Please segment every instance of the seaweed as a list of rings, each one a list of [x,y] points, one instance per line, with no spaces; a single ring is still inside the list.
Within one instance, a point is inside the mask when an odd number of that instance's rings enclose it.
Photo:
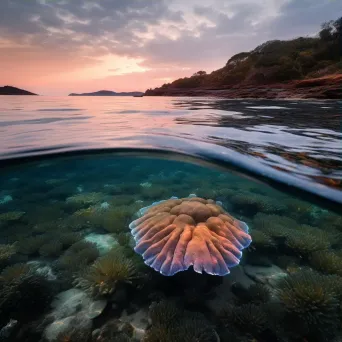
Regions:
[[[17,252],[17,247],[15,243],[13,244],[0,244],[0,266],[2,266],[7,263],[12,256]]]
[[[304,338],[316,340],[318,337],[323,340],[331,338],[336,332],[340,325],[340,319],[339,315],[340,305],[336,294],[332,286],[327,282],[325,277],[308,269],[303,271],[294,273],[280,280],[277,286],[277,295],[280,302],[286,312],[286,320],[290,331],[296,335]]]
[[[63,248],[63,244],[59,241],[53,240],[51,241],[46,243],[42,245],[39,249],[39,253],[41,256],[48,257],[56,257],[61,254]]]
[[[341,276],[342,276],[342,257],[334,253],[333,251],[329,250],[325,250],[323,251],[318,251],[311,254],[309,258],[309,262],[312,267],[321,272],[327,274],[335,274]]]
[[[250,303],[239,306],[235,306],[231,305],[226,307],[219,313],[219,317],[222,324],[226,329],[232,326],[239,331],[255,338],[260,337],[265,331],[269,329],[269,319],[266,311],[264,306],[257,304]]]
[[[138,274],[134,263],[123,254],[119,248],[115,248],[106,255],[98,259],[90,266],[83,271],[81,273],[75,280],[75,285],[79,287],[95,297],[106,295],[111,295],[117,288],[120,283],[132,283],[133,280],[137,278]]]
[[[24,322],[30,321],[44,312],[48,307],[52,298],[53,291],[50,282],[43,276],[35,273],[33,269],[17,265],[3,271],[0,278],[0,320],[3,325],[9,317]]]
[[[142,342],[160,342],[158,341],[169,342],[177,341],[190,342],[194,341],[203,342],[218,342],[218,336],[212,324],[201,314],[187,311],[180,307],[178,307],[176,303],[161,301],[161,302],[153,304],[150,309],[150,316],[152,323],[151,327],[146,332]]]

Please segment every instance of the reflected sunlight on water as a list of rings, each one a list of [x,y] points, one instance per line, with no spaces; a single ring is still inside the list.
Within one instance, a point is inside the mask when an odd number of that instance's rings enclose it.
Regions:
[[[14,156],[78,150],[113,148],[146,148],[184,153],[208,159],[218,159],[224,162],[237,163],[244,167],[249,165],[260,174],[266,172],[267,176],[275,175],[282,180],[291,175],[297,180],[309,180],[312,188],[323,189],[318,184],[337,189],[341,189],[341,138],[338,101],[255,101],[223,100],[211,98],[105,97],[8,97],[4,96],[0,105],[0,152],[3,158],[10,158]]]

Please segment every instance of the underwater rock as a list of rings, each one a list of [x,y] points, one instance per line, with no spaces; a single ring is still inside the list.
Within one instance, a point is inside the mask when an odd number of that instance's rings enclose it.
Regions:
[[[84,336],[88,337],[90,335],[92,324],[92,320],[102,313],[107,304],[107,301],[103,299],[94,301],[84,292],[75,288],[73,288],[58,294],[51,304],[52,310],[48,316],[54,321],[46,327],[44,333],[45,339],[49,341],[74,341],[78,340],[83,341],[81,337]],[[68,336],[73,336],[74,339],[67,339]],[[61,336],[65,336],[65,339],[61,339]]]
[[[108,234],[101,234],[91,233],[84,238],[85,241],[90,242],[95,244],[98,249],[99,253],[101,256],[106,254],[114,247],[118,245],[117,241],[112,235]]]
[[[212,200],[207,200],[190,195],[190,197],[180,199],[173,197],[169,200],[157,202],[148,207],[140,209],[139,213],[143,216],[132,222],[129,226],[136,242],[135,251],[143,256],[145,263],[163,275],[171,276],[192,266],[195,271],[199,273],[205,272],[209,274],[222,276],[230,273],[230,268],[239,264],[243,249],[249,246],[252,238],[248,234],[248,226],[243,222],[232,217],[217,203]]]
[[[111,319],[105,323],[102,327],[93,331],[92,336],[92,342],[111,342],[115,341],[120,342],[131,342],[132,340],[131,338],[134,333],[134,328],[128,323],[124,322],[119,319]],[[133,341],[139,341],[142,339],[135,339],[135,337]]]
[[[86,315],[89,319],[93,319],[99,316],[103,311],[107,304],[107,301],[103,299],[94,301],[91,303],[86,311]]]
[[[253,280],[245,274],[243,267],[240,265],[232,269],[229,277],[223,277],[223,281],[220,285],[215,288],[215,297],[211,299],[206,301],[206,305],[210,311],[214,313],[214,314],[218,314],[225,306],[235,298],[232,288],[235,284],[239,284],[240,287],[247,291],[249,287],[255,284]]]
[[[57,279],[57,277],[53,272],[52,268],[48,265],[43,265],[45,264],[39,261],[31,261],[27,263],[29,265],[34,269],[36,273],[45,277],[50,281],[53,281]]]
[[[107,202],[103,202],[102,204],[101,202],[100,208],[101,210],[105,210],[109,208],[110,206],[111,205]]]
[[[13,200],[12,196],[8,195],[3,196],[0,200],[0,204],[5,204]]]
[[[10,320],[2,329],[1,327],[0,334],[0,341],[2,341],[6,340],[10,337],[17,325],[18,321],[16,320],[10,319]]]
[[[75,288],[73,288],[66,291],[59,293],[54,300],[51,305],[53,309],[50,315],[56,319],[60,319],[75,315],[76,313],[80,313],[89,319],[93,319],[101,314],[107,304],[107,301],[103,299],[94,301],[83,291]]]
[[[140,183],[141,188],[142,187],[149,188],[152,186],[152,183],[148,182],[143,182],[145,183]]]
[[[269,285],[272,287],[276,287],[277,282],[282,278],[287,276],[287,273],[282,270],[282,269],[275,265],[270,266],[272,267],[267,267],[257,266],[246,265],[244,268],[245,273],[252,279],[260,283]]]
[[[141,341],[149,324],[147,317],[148,317],[148,308],[141,308],[140,310],[134,313],[129,315],[124,311],[121,317],[120,318],[122,321],[130,324],[133,330],[132,332],[132,336],[135,341]]]
[[[56,321],[47,326],[44,332],[44,336],[47,341],[87,341],[91,333],[92,321],[88,318],[81,314],[77,314],[79,315],[67,317]],[[68,336],[74,336],[74,339],[72,339]],[[77,340],[75,337],[76,335],[78,338]],[[63,339],[61,338],[63,335]]]

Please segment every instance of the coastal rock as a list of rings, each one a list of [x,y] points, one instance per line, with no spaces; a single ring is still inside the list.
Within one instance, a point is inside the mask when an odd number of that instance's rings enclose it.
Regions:
[[[224,87],[215,89],[203,87],[204,88],[178,88],[174,87],[164,88],[163,87],[152,90],[148,90],[145,95],[148,96],[184,96],[189,97],[208,96],[235,99],[249,98],[258,99],[337,99],[341,99],[341,90],[340,85],[342,81],[342,74],[335,75],[328,75],[323,77],[303,80],[297,80],[286,83],[280,83],[258,84],[254,85],[250,84],[240,84],[228,88]]]

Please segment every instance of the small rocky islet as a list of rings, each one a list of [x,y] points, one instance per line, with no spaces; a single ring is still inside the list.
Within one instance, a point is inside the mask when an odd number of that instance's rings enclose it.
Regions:
[[[337,341],[341,338],[342,300],[342,217],[334,213],[268,187],[234,175],[174,161],[124,158],[98,158],[90,159],[49,160],[1,170],[0,205],[0,341],[95,341],[191,342],[226,341],[315,341]],[[183,240],[179,237],[187,228],[194,232],[190,241],[196,257],[183,269],[176,268],[186,259],[186,254],[178,254],[177,265],[162,269],[161,264],[169,250],[175,251]],[[226,253],[217,240],[241,258],[221,258]],[[204,254],[204,245],[219,249],[223,254]],[[224,241],[219,239],[220,234],[230,237]],[[221,222],[231,222],[223,227]]]

